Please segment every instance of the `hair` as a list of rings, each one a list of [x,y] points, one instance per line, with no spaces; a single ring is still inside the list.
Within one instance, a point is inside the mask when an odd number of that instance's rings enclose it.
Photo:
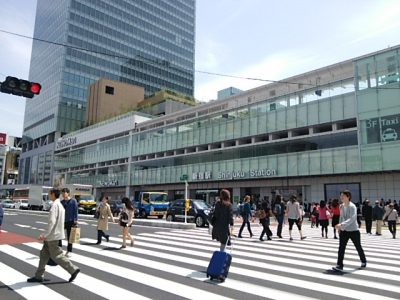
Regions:
[[[293,204],[297,199],[298,198],[294,195],[293,194],[290,198],[290,200]]]
[[[276,195],[275,199],[275,203],[279,204],[280,202],[281,204],[282,199],[281,195]]]
[[[51,188],[53,189],[50,189],[49,194],[51,194],[51,193],[55,195],[56,198],[59,198],[60,194],[60,190],[55,188]]]
[[[109,200],[108,196],[103,196],[101,199],[101,201],[104,199],[108,201]]]
[[[339,204],[339,200],[335,198],[336,199],[333,199],[332,203],[332,207],[337,207]]]
[[[226,200],[230,201],[230,192],[228,190],[224,189],[223,188],[220,192],[220,198],[222,201]]]
[[[65,187],[66,188],[64,188],[60,191],[63,193],[68,193],[69,194],[70,193],[70,189]]]
[[[128,210],[132,210],[134,209],[131,202],[129,198],[125,197],[124,196],[121,200],[122,203],[125,204],[125,205]]]
[[[348,197],[351,202],[351,196],[352,198],[351,193],[349,190],[344,190],[340,193]]]
[[[246,202],[249,202],[251,199],[252,198],[248,195],[247,194],[244,198],[245,203]]]
[[[320,207],[323,208],[326,206],[326,202],[322,200],[320,202]]]

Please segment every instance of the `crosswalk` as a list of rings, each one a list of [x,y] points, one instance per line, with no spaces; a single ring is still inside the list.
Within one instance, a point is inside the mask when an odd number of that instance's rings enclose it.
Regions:
[[[367,269],[359,269],[360,263],[356,250],[350,242],[345,257],[345,272],[341,275],[330,270],[335,263],[337,256],[338,240],[321,238],[319,229],[305,228],[306,240],[277,239],[261,242],[256,238],[261,233],[261,227],[255,225],[253,229],[254,238],[234,239],[232,252],[233,258],[228,279],[222,283],[211,281],[206,278],[205,271],[213,251],[219,248],[219,244],[211,239],[207,229],[179,230],[163,230],[141,233],[135,236],[135,245],[122,250],[120,249],[121,237],[111,237],[109,242],[95,245],[96,240],[88,238],[81,238],[81,243],[74,245],[74,251],[71,260],[83,270],[72,284],[64,284],[69,279],[69,274],[59,267],[47,267],[45,276],[50,280],[40,284],[27,283],[25,279],[33,275],[38,263],[38,254],[43,244],[36,242],[31,242],[15,245],[0,245],[0,283],[10,288],[16,299],[126,299],[195,299],[370,299],[400,299],[400,262],[397,258],[400,245],[400,240],[392,239],[387,232],[382,236],[373,236],[362,234],[362,242],[368,261]],[[0,299],[3,292],[0,288]]]

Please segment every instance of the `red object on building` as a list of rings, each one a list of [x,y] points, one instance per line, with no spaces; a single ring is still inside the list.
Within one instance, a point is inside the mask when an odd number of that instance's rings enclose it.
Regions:
[[[5,145],[6,143],[7,134],[4,133],[0,133],[0,144]]]

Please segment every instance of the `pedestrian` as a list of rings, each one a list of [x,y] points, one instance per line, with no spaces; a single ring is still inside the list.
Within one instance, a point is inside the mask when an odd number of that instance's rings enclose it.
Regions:
[[[95,244],[101,244],[101,240],[103,236],[105,238],[108,243],[109,241],[109,235],[107,235],[103,232],[108,230],[108,218],[110,217],[113,223],[115,222],[110,206],[108,203],[108,197],[104,196],[103,195],[101,202],[96,211],[98,215],[97,228],[97,243]]]
[[[51,189],[48,194],[49,198],[53,202],[48,215],[48,224],[46,232],[39,236],[39,240],[43,242],[43,246],[40,252],[39,260],[39,264],[34,277],[28,278],[26,282],[44,282],[43,278],[46,266],[50,258],[51,259],[65,270],[72,275],[71,276],[68,282],[72,282],[76,277],[80,271],[78,267],[72,264],[70,260],[64,255],[62,249],[58,246],[59,240],[64,239],[65,235],[64,229],[65,211],[59,199],[60,193],[59,189]]]
[[[313,226],[317,227],[317,217],[319,213],[318,212],[316,204],[315,206],[314,204],[311,212],[310,215],[311,224],[311,228],[315,227]]]
[[[319,220],[321,227],[321,231],[322,237],[328,238],[328,230],[330,213],[327,206],[326,205],[325,201],[321,200],[319,208]],[[325,231],[325,236],[324,234]]]
[[[336,229],[338,230],[339,234],[339,244],[337,264],[333,269],[337,271],[343,271],[343,263],[345,251],[347,244],[349,239],[351,239],[358,253],[359,257],[361,261],[361,268],[365,268],[367,264],[367,261],[363,250],[361,244],[361,238],[359,229],[357,223],[357,210],[355,205],[351,201],[351,193],[349,190],[345,190],[340,193],[340,198],[343,203],[340,208],[340,223],[336,225]]]
[[[383,218],[385,220],[388,222],[388,226],[389,230],[392,234],[394,240],[396,237],[396,225],[398,216],[398,212],[397,211],[394,207],[394,204],[390,203],[388,207],[389,208],[387,212],[385,214]]]
[[[377,221],[376,222],[376,235],[381,235],[382,233],[382,231],[383,217],[385,213],[384,209],[380,204],[379,200],[375,200],[375,205],[373,209],[373,220]]]
[[[282,231],[284,220],[285,215],[286,207],[282,199],[281,195],[276,195],[274,208],[273,211],[274,214],[278,223],[277,230],[277,236],[280,238],[282,238]]]
[[[242,232],[246,224],[247,224],[247,228],[250,234],[250,239],[253,235],[250,224],[250,220],[252,216],[251,208],[250,203],[250,196],[248,195],[247,194],[244,198],[244,202],[242,210],[242,217],[243,221],[238,234],[238,238],[242,238]]]
[[[233,216],[233,212],[230,197],[230,191],[223,189],[220,193],[220,200],[216,202],[214,212],[211,220],[211,224],[213,225],[212,235],[212,239],[220,242],[220,251],[225,251],[226,245],[230,245],[230,237],[233,230],[234,223]]]
[[[70,238],[71,230],[72,227],[76,227],[77,226],[78,216],[78,205],[76,199],[70,197],[70,192],[69,188],[64,188],[61,190],[63,201],[62,199],[61,203],[65,210],[65,220],[64,227],[67,233],[66,237],[68,245],[67,246],[67,250],[65,256],[70,257],[72,250],[72,243],[69,242]],[[62,240],[59,241],[59,246],[62,247]]]
[[[359,228],[361,228],[362,224],[362,215],[360,205],[359,203],[354,204],[356,205],[357,217],[357,223]]]
[[[306,238],[307,237],[303,236],[301,227],[302,225],[302,215],[299,204],[297,201],[297,197],[293,195],[292,195],[290,199],[287,204],[287,211],[289,226],[289,232],[290,240],[293,240],[292,235],[292,229],[294,224],[296,224],[300,234],[300,239],[302,240]]]
[[[259,220],[263,227],[263,230],[259,238],[260,241],[264,241],[263,237],[264,237],[265,233],[267,236],[267,240],[271,240],[272,232],[270,229],[270,218],[271,210],[269,206],[267,201],[265,201],[261,203],[261,206],[259,212]]]
[[[362,216],[364,217],[366,228],[366,233],[368,234],[372,234],[372,230],[373,214],[373,209],[369,200],[367,198],[367,201],[366,199],[362,208]]]
[[[119,223],[122,228],[122,234],[123,240],[122,244],[121,249],[126,248],[126,239],[130,239],[130,245],[132,248],[134,244],[134,240],[131,235],[129,231],[133,221],[134,209],[131,202],[129,198],[125,197],[123,197],[121,201],[124,205],[124,207],[121,212],[120,214],[120,218]]]
[[[2,205],[0,202],[0,234],[1,232],[2,225],[4,214],[4,210]]]
[[[333,199],[331,207],[331,213],[332,219],[331,223],[333,228],[334,234],[334,239],[338,239],[336,232],[337,232],[336,227],[337,224],[339,224],[340,218],[340,209],[339,200],[337,199]]]

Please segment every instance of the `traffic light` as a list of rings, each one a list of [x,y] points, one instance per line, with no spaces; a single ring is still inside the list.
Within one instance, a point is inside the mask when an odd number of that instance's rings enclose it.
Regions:
[[[33,98],[35,94],[36,95],[40,94],[41,89],[41,85],[39,83],[31,82],[30,82],[26,80],[22,80],[15,77],[7,76],[5,81],[1,83],[0,90],[3,93],[7,93],[15,95],[22,96],[28,98]]]

